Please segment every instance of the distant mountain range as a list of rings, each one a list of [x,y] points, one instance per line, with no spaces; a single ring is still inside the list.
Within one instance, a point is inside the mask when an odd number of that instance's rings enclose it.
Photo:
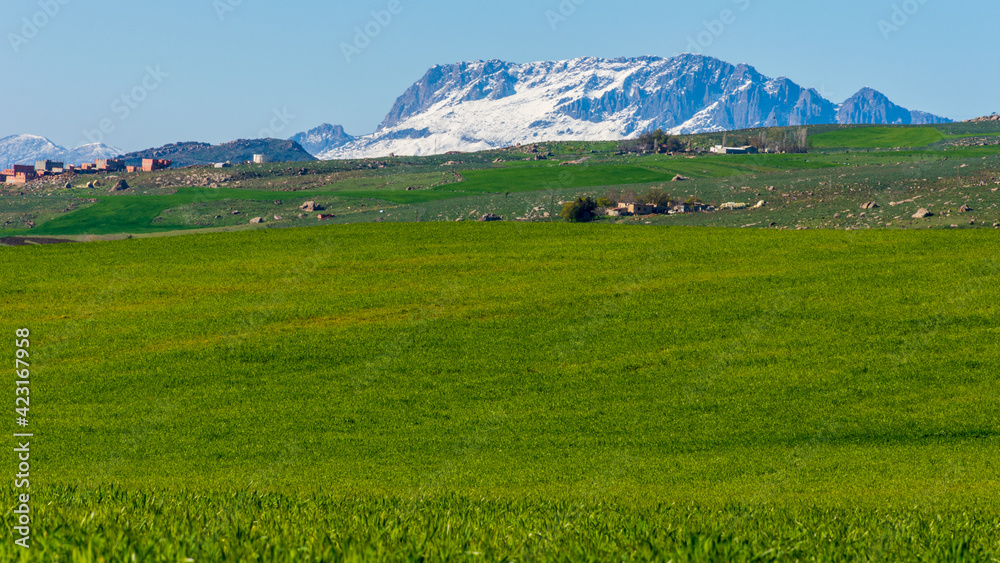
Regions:
[[[50,160],[72,164],[80,164],[86,162],[92,162],[96,159],[116,157],[123,152],[119,149],[102,144],[89,144],[73,149],[69,149],[57,145],[47,138],[34,135],[13,135],[0,139],[0,169],[10,168],[14,164],[34,165],[37,160]]]
[[[129,165],[140,164],[142,159],[172,159],[174,167],[210,164],[220,162],[240,163],[252,160],[255,154],[264,154],[270,162],[289,162],[312,161],[317,159],[307,152],[296,141],[273,139],[256,139],[254,140],[238,140],[218,145],[212,145],[208,143],[189,142],[170,144],[157,148],[125,154],[120,157]]]
[[[239,140],[217,145],[207,143],[189,142],[169,144],[164,146],[125,154],[119,149],[101,144],[86,145],[72,150],[66,149],[43,137],[31,135],[15,135],[0,139],[0,166],[7,169],[14,164],[32,165],[39,160],[50,160],[77,165],[103,158],[120,158],[130,165],[139,165],[144,158],[171,159],[174,167],[211,164],[217,162],[228,162],[239,163],[252,160],[254,154],[265,154],[270,162],[315,161],[315,158],[294,141],[274,139]]]
[[[422,155],[458,151],[469,152],[538,141],[627,139],[647,130],[662,128],[676,135],[773,126],[824,124],[930,124],[951,122],[946,118],[901,107],[879,92],[866,87],[840,105],[826,99],[817,90],[803,87],[786,78],[768,78],[746,64],[734,65],[711,57],[687,54],[668,59],[653,57],[608,59],[580,58],[566,61],[519,64],[495,60],[435,66],[400,96],[374,134],[358,137],[348,135],[340,125],[325,124],[284,141],[272,139],[235,141],[215,146],[204,143],[180,143],[123,155],[131,163],[144,158],[170,158],[176,166],[250,160],[253,154],[265,154],[273,161],[357,158],[397,155]],[[68,150],[36,135],[17,135],[0,139],[0,165],[27,164],[43,159],[77,163],[122,155],[119,149],[100,144]]]
[[[840,105],[826,99],[815,89],[805,88],[786,78],[768,78],[746,64],[735,65],[707,56],[687,54],[668,59],[653,57],[608,59],[582,58],[567,61],[518,64],[495,60],[434,66],[399,98],[375,133],[354,139],[338,126],[328,125],[292,137],[321,159],[373,157],[391,154],[412,155],[481,150],[544,140],[612,140],[628,138],[647,130],[661,128],[678,135],[759,127],[822,124],[927,124],[951,122],[946,118],[900,107],[875,90],[865,88]]]

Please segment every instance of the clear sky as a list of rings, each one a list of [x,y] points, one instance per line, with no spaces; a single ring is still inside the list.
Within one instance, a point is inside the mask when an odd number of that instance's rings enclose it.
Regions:
[[[767,76],[785,76],[839,103],[866,85],[881,91],[900,105],[960,120],[1000,111],[1000,33],[996,33],[1000,4],[994,0],[839,0],[833,3],[808,0],[503,0],[370,0],[346,2],[329,0],[4,0],[0,60],[3,76],[0,136],[23,133],[42,135],[70,148],[97,139],[129,151],[181,141],[222,142],[270,133],[282,139],[325,122],[344,125],[349,134],[372,133],[400,94],[435,64],[484,59],[524,62],[582,57],[672,56],[693,50],[734,63],[746,62]],[[345,57],[344,44],[355,48]]]

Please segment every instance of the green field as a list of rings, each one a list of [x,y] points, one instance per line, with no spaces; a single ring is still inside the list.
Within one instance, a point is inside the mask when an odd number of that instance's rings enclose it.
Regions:
[[[931,127],[860,127],[844,129],[815,135],[809,138],[810,146],[814,148],[885,148],[908,147],[924,147],[946,138],[938,129]]]
[[[1000,423],[997,412],[1000,245],[993,230],[804,232],[522,223],[343,225],[40,247],[0,248],[0,264],[10,275],[0,289],[7,333],[31,328],[32,495],[36,514],[34,561],[114,561],[543,560],[791,561],[795,560],[986,561],[1000,557],[997,463]],[[10,533],[14,488],[3,489]],[[0,557],[12,561],[18,549],[0,541]],[[15,457],[10,454],[2,466],[13,477]]]

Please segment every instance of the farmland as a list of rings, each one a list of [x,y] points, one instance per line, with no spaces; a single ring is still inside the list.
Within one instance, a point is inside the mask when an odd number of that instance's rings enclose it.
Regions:
[[[0,189],[0,235],[139,236],[177,232],[313,226],[320,224],[316,215],[303,213],[298,207],[309,200],[320,203],[327,223],[447,221],[477,218],[490,212],[507,220],[550,221],[558,215],[562,202],[581,196],[601,197],[659,187],[679,199],[696,199],[716,205],[726,202],[767,203],[766,209],[641,218],[653,224],[786,229],[951,228],[991,228],[1000,221],[1000,150],[997,123],[968,123],[921,127],[811,127],[809,141],[811,153],[723,156],[700,153],[665,155],[620,154],[615,143],[547,143],[468,154],[426,157],[395,157],[376,160],[245,165],[227,169],[195,167],[149,173],[62,177],[50,182]],[[722,133],[685,137],[690,147],[700,150],[723,141]],[[749,142],[760,130],[727,134],[731,142]],[[131,188],[116,194],[107,191],[118,179],[127,181]],[[933,217],[916,222],[910,218],[920,208],[930,209]],[[861,204],[878,203],[880,212],[861,215]],[[631,222],[638,218],[604,218],[604,222]],[[972,215],[959,215],[963,205],[973,209]]]
[[[4,332],[30,328],[33,549],[0,542],[0,561],[345,561],[400,560],[606,561],[621,559],[677,561],[986,561],[1000,559],[998,371],[1000,179],[999,124],[911,127],[814,127],[808,155],[622,154],[615,143],[559,142],[469,154],[170,170],[117,176],[84,176],[0,189],[0,237],[29,236],[24,246],[0,247]],[[557,220],[563,202],[582,196],[611,199],[655,187],[683,200],[765,204],[741,211],[599,218],[589,225]],[[13,537],[13,480],[1,489],[8,538]],[[722,133],[686,137],[692,149],[722,143]],[[0,470],[15,475],[17,458],[6,455]],[[87,242],[41,246],[47,236]],[[119,194],[107,191],[120,178],[131,186]],[[759,132],[726,133],[736,143]],[[502,222],[475,222],[490,213]]]
[[[392,224],[332,225],[36,247],[0,248],[3,271],[18,272],[0,287],[8,332],[26,325],[32,331],[32,413],[36,560],[173,560],[294,561],[399,559],[605,560],[622,557],[664,560],[988,560],[999,556],[996,463],[1000,433],[997,410],[998,245],[994,230],[830,229],[798,231],[515,222]],[[0,556],[11,560],[15,547],[5,541]],[[3,502],[12,508],[14,488],[6,487]]]

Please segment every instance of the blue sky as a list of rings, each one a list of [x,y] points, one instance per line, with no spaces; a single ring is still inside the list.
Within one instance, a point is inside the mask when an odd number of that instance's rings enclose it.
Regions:
[[[902,106],[962,120],[1000,110],[1000,35],[996,31],[1000,3],[984,0],[844,0],[833,2],[790,0],[619,1],[601,0],[507,0],[503,2],[440,0],[370,0],[366,1],[274,0],[5,0],[0,57],[4,75],[0,137],[20,133],[43,135],[66,147],[99,140],[130,151],[181,141],[223,142],[269,132],[282,139],[325,122],[343,124],[350,134],[372,133],[400,94],[434,64],[493,58],[521,62],[581,57],[664,56],[695,50],[733,63],[746,62],[768,76],[785,76],[839,103],[864,86],[874,87]],[[344,44],[356,48],[345,55]]]

